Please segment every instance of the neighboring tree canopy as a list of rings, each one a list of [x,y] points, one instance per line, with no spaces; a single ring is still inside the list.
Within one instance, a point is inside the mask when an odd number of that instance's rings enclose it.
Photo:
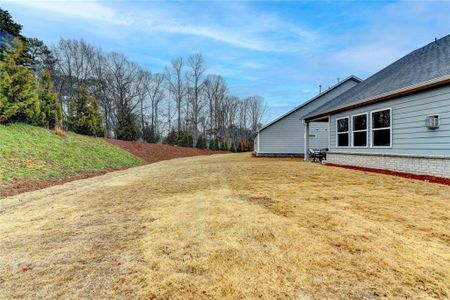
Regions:
[[[18,63],[24,52],[24,44],[20,39],[16,38],[13,43],[14,47],[12,49],[4,50],[2,59],[0,61],[0,122],[14,122],[39,123],[40,104],[37,92],[37,82],[31,69]]]
[[[0,8],[0,32],[2,31],[7,33],[16,37],[22,37],[21,35],[22,25],[19,24],[15,22],[9,12]]]
[[[41,40],[34,38],[26,38],[26,44],[27,56],[30,61],[33,68],[37,74],[41,74],[44,69],[50,70],[54,70],[56,59],[53,54],[47,46]]]
[[[118,53],[105,53],[101,49],[82,40],[62,40],[50,49],[39,39],[23,37],[21,33],[22,26],[14,21],[8,11],[0,9],[0,122],[18,121],[32,123],[47,127],[59,126],[62,115],[65,128],[79,133],[97,136],[107,134],[118,139],[133,140],[142,139],[149,142],[163,142],[189,147],[220,149],[232,148],[241,151],[253,145],[253,139],[265,112],[265,106],[262,98],[256,96],[243,98],[231,95],[225,79],[219,75],[208,74],[203,55],[199,53],[192,54],[185,59],[176,57],[164,73],[153,73],[128,59],[125,55]]]

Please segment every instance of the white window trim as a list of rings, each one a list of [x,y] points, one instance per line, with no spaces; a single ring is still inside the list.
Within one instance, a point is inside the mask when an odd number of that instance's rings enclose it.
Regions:
[[[353,115],[351,115],[351,144],[352,148],[368,148],[369,146],[369,142],[368,138],[369,134],[369,117],[367,111],[366,113],[362,113]],[[366,116],[366,129],[364,130],[354,130],[353,125],[353,118],[359,116],[361,116],[364,115]],[[366,132],[366,146],[355,146],[354,143],[354,133],[358,133],[359,132]]]
[[[336,148],[350,148],[351,142],[351,137],[350,130],[351,128],[350,117],[348,116],[344,117],[338,118],[336,120]],[[344,132],[338,132],[338,121],[343,119],[347,119],[348,121],[348,131]],[[348,145],[346,146],[339,146],[339,142],[338,138],[339,134],[344,134],[345,132],[348,136]]]
[[[393,144],[393,138],[392,140],[393,134],[392,125],[393,121],[392,114],[392,108],[390,107],[386,107],[386,108],[370,111],[370,126],[371,144],[370,142],[371,148],[382,149],[391,149]],[[374,129],[372,119],[373,119],[372,115],[377,112],[384,111],[389,109],[390,117],[390,126],[388,127],[378,128]],[[373,143],[374,139],[374,135],[373,132],[376,131],[382,130],[386,130],[387,129],[391,130],[390,131],[390,146],[374,146]]]

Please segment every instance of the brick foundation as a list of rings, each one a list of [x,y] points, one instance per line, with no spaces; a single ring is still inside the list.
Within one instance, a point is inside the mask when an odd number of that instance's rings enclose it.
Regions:
[[[420,175],[427,175],[448,178],[450,178],[450,157],[418,156],[387,155],[371,154],[354,154],[330,152],[327,155],[327,163],[339,165],[345,165],[376,169],[388,170],[408,173]]]
[[[260,157],[298,157],[303,158],[304,156],[304,154],[300,153],[256,153],[255,156]]]

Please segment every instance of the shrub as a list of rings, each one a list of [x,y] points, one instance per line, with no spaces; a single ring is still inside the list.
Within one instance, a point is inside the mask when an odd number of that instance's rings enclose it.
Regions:
[[[65,132],[62,128],[58,127],[55,128],[55,133],[57,136],[64,137],[66,136]]]
[[[176,133],[175,129],[172,129],[169,133],[165,140],[165,143],[171,145],[176,145],[177,143],[177,131]]]
[[[191,133],[184,131],[179,131],[177,137],[177,144],[178,146],[187,147],[193,147],[193,138]]]
[[[224,151],[228,151],[228,146],[226,141],[224,140],[221,144],[220,150]]]
[[[142,136],[143,140],[149,143],[155,143],[159,141],[160,139],[160,137],[156,132],[153,126],[151,125],[146,124],[143,129]]]
[[[197,140],[196,147],[197,148],[202,149],[206,149],[207,147],[207,141],[205,137],[201,136],[199,136]]]

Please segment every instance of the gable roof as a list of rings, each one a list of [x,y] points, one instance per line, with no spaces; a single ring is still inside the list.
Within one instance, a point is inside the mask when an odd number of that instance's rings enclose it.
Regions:
[[[324,116],[334,112],[342,111],[348,109],[394,98],[404,94],[414,92],[435,86],[439,83],[447,83],[450,78],[450,35],[446,36],[412,52],[376,73],[359,84],[345,92],[308,114],[305,118],[307,120]]]
[[[267,128],[281,120],[295,112],[304,107],[310,103],[330,92],[336,88],[347,82],[351,80],[359,84],[359,83],[363,80],[357,77],[358,76],[351,75],[333,86],[330,87],[326,90],[322,92],[310,99],[284,114],[270,122],[258,130],[258,133],[263,130]]]

